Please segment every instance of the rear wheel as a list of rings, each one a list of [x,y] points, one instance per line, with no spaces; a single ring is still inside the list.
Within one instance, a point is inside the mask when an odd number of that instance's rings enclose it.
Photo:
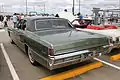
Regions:
[[[29,61],[30,61],[32,65],[37,65],[37,63],[35,59],[34,60],[32,53],[33,55],[31,48],[28,48],[28,53]]]

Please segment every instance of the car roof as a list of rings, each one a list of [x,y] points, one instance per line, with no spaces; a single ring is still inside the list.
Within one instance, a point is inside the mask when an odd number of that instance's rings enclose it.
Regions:
[[[32,16],[30,17],[26,17],[22,20],[26,20],[27,21],[27,25],[30,26],[26,29],[30,31],[35,31],[35,28],[32,26],[36,26],[34,24],[36,23],[33,21],[40,20],[45,20],[56,19],[60,20],[60,19],[68,21],[67,19],[55,17],[46,17],[36,16]]]
[[[28,20],[37,20],[50,19],[65,19],[63,18],[52,17],[48,17],[38,16],[32,16],[30,17],[26,17],[23,19]],[[67,20],[67,19],[66,18],[66,20]]]

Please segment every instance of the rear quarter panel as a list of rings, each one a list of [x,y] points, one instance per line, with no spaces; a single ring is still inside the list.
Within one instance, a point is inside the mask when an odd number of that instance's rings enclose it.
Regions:
[[[22,36],[22,40],[23,39],[25,44],[32,49],[33,56],[35,60],[44,66],[47,67],[48,65],[49,58],[48,57],[48,47],[46,46],[42,43],[40,41],[38,37],[34,35],[32,35],[32,32],[31,34],[24,36],[26,35]]]

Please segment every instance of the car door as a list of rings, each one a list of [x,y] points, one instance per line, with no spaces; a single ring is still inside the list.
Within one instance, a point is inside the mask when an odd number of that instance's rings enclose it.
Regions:
[[[25,28],[22,28],[26,26],[26,21],[25,20],[21,20],[18,25],[17,28],[18,29],[15,29],[14,33],[15,31],[15,41],[18,47],[19,47],[23,50],[25,50],[25,47],[24,42],[22,38],[23,38],[24,35],[25,37]]]
[[[18,21],[16,26],[14,27],[16,28],[8,28],[8,33],[10,37],[15,43],[16,45],[17,43],[16,35],[17,33],[18,27],[20,27],[20,21]]]

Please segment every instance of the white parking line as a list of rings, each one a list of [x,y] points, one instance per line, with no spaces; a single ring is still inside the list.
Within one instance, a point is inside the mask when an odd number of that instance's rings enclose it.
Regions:
[[[8,66],[10,71],[13,78],[13,80],[20,80],[12,64],[12,62],[11,62],[9,57],[4,47],[3,43],[0,44],[0,45],[3,53]]]
[[[103,63],[116,69],[120,70],[120,67],[110,63],[99,59],[98,58],[94,58],[94,59]]]
[[[6,30],[2,29],[1,28],[0,32],[4,32]]]

